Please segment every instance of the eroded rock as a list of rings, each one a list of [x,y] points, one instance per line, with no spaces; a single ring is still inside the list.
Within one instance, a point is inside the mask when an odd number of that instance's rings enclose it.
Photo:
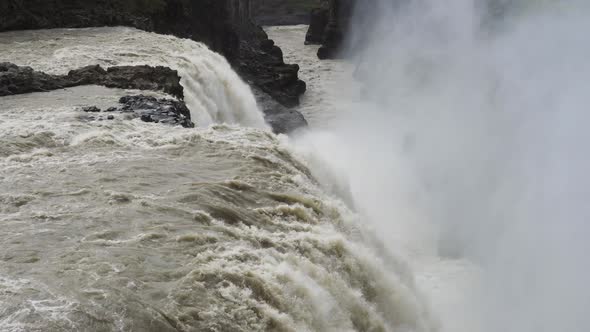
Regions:
[[[312,9],[309,28],[307,32],[306,37],[305,44],[321,44],[324,40],[325,33],[329,18],[329,10],[325,7],[320,8]]]
[[[52,75],[34,70],[30,67],[20,66],[10,63],[0,63],[0,96],[20,94],[35,92],[42,92],[83,85],[99,85],[114,88],[162,91],[181,99],[183,95],[183,89],[177,71],[166,67],[136,66],[122,66],[105,69],[98,65],[85,67],[71,71],[66,75]]]
[[[171,99],[162,98],[158,98],[142,95],[122,97],[118,102],[122,105],[115,107],[111,107],[104,111],[94,106],[85,107],[80,110],[90,114],[82,118],[88,120],[114,120],[115,116],[111,114],[116,112],[124,114],[127,119],[131,119],[138,118],[145,122],[161,123],[170,125],[181,126],[187,128],[192,128],[196,126],[191,120],[191,116],[189,110],[184,102]],[[110,113],[104,116],[100,113]]]
[[[258,101],[259,106],[262,110],[266,121],[271,127],[274,133],[279,134],[290,134],[308,126],[307,122],[303,115],[297,110],[283,106],[262,90],[254,88],[253,91]]]
[[[288,106],[298,105],[300,96],[305,90],[305,85],[298,77],[298,67],[285,64],[281,52],[261,48],[262,43],[268,40],[268,36],[253,20],[251,0],[169,0],[147,1],[95,0],[53,0],[49,1],[33,0],[0,0],[0,32],[13,30],[118,26],[130,26],[143,30],[185,38],[205,43],[213,50],[224,55],[233,66],[249,83],[262,89],[282,104]]]
[[[331,59],[340,57],[344,41],[349,31],[350,24],[355,6],[356,0],[329,0],[328,11],[328,21],[323,34],[322,46],[318,51],[318,57],[321,59]]]

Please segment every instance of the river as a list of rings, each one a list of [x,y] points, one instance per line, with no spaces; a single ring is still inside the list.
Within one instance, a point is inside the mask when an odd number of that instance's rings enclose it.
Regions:
[[[175,128],[116,116],[111,122],[86,118],[79,108],[85,105],[109,107],[121,96],[140,92],[92,86],[0,98],[0,244],[0,331],[433,331],[437,325],[406,261],[386,250],[350,198],[347,182],[337,177],[338,171],[321,166],[322,158],[297,139],[273,135],[263,122],[251,92],[224,59],[199,43],[125,28],[98,28],[92,29],[13,32],[0,34],[0,59],[55,74],[90,64],[109,66],[129,64],[167,65],[179,71],[196,129]],[[338,101],[349,102],[329,93],[329,81],[352,72],[352,67],[336,62],[320,63],[311,57],[314,47],[305,47],[302,54],[288,53],[287,59],[302,63],[302,77],[310,83],[310,93],[304,98],[301,110],[311,122],[312,130],[337,120]],[[295,43],[302,35],[302,26],[279,31]]]

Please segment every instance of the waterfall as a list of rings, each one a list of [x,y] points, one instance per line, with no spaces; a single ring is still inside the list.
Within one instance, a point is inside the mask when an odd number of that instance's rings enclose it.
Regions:
[[[239,124],[260,128],[266,128],[264,118],[248,85],[241,80],[224,57],[210,50],[203,44],[191,40],[145,32],[130,28],[93,28],[89,29],[38,31],[0,51],[1,59],[9,59],[17,64],[32,66],[34,69],[55,74],[65,74],[67,71],[85,66],[98,64],[104,67],[123,65],[156,65],[166,66],[178,71],[184,88],[185,100],[197,125],[206,126],[215,123]],[[5,33],[3,38],[11,38],[19,33]],[[55,34],[62,34],[62,38],[54,38]]]

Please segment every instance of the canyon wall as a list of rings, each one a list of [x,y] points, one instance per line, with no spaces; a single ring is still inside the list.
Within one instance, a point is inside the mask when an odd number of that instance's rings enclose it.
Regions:
[[[207,44],[211,49],[224,55],[248,83],[270,95],[284,106],[294,106],[298,104],[300,95],[305,92],[305,83],[298,79],[299,66],[285,64],[280,50],[252,20],[252,0],[16,0],[2,0],[0,4],[0,31],[36,29],[95,27],[102,26],[128,26],[164,34],[170,34],[183,38],[188,38]]]

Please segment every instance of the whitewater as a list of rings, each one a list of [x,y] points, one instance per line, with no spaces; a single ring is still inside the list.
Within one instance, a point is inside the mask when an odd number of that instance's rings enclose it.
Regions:
[[[413,273],[418,291],[425,295],[442,331],[457,332],[487,331],[528,332],[550,331],[585,332],[590,325],[587,253],[589,249],[588,206],[589,166],[587,116],[590,48],[586,37],[590,7],[587,1],[497,0],[401,1],[377,0],[358,2],[345,52],[353,68],[333,62],[316,64],[318,70],[302,71],[302,77],[313,86],[333,87],[330,98],[313,96],[331,104],[323,127],[299,138],[298,147],[316,169],[328,169],[333,179],[345,179],[351,194],[350,200],[388,252],[404,258]],[[359,95],[348,81],[325,84],[315,77],[326,69],[328,78],[353,77],[362,83]],[[318,112],[304,99],[303,111]],[[286,56],[297,57],[300,51],[293,49]],[[285,28],[289,34],[298,34],[297,28]],[[331,186],[332,192],[342,192],[342,187]],[[287,40],[278,43],[287,47],[293,43]]]
[[[590,51],[585,34],[590,7],[583,1],[562,2],[534,1],[415,0],[392,8],[389,0],[374,0],[369,12],[374,33],[359,48],[348,50],[349,61],[317,61],[317,46],[303,45],[306,26],[266,28],[270,36],[283,49],[286,62],[299,63],[308,90],[298,110],[306,116],[311,128],[290,137],[271,134],[250,90],[224,59],[197,42],[125,28],[103,28],[0,33],[0,59],[58,75],[85,65],[163,65],[178,70],[196,128],[177,128],[118,117],[111,121],[90,120],[78,109],[82,106],[112,107],[121,96],[145,92],[91,86],[0,98],[0,307],[0,331],[216,331],[585,332],[590,325],[588,276],[588,166],[586,111]],[[483,4],[492,2],[505,9],[490,16]],[[149,92],[152,96],[174,98],[161,93]],[[351,34],[351,43],[365,36]]]
[[[324,183],[329,183],[288,137],[271,134],[247,85],[235,74],[225,59],[196,42],[124,28],[95,28],[91,29],[12,32],[0,34],[0,59],[58,75],[90,63],[108,66],[136,64],[165,65],[179,71],[187,102],[197,129],[176,128],[117,117],[111,121],[87,120],[78,108],[88,105],[110,107],[122,96],[141,92],[91,86],[0,98],[0,240],[3,248],[0,259],[0,331],[431,331],[437,328],[404,260],[385,252],[354,207]],[[148,93],[160,97],[172,97],[157,93]]]
[[[348,60],[329,60],[317,61],[317,45],[300,46],[299,41],[305,38],[307,26],[267,27],[268,34],[284,51],[286,60],[301,64],[300,76],[308,85],[308,91],[303,97],[300,109],[310,123],[312,130],[295,138],[294,150],[305,158],[325,189],[348,202],[353,202],[355,211],[361,215],[362,228],[374,235],[372,241],[382,246],[379,255],[393,255],[407,264],[416,285],[416,290],[426,303],[429,310],[427,318],[437,331],[458,332],[484,331],[482,324],[482,311],[474,300],[482,292],[481,267],[468,259],[441,257],[437,251],[438,227],[421,211],[423,198],[418,190],[408,191],[408,187],[415,188],[415,172],[406,160],[408,140],[392,130],[395,124],[391,117],[393,112],[385,111],[367,101],[363,94],[363,84],[355,78],[356,64]]]

